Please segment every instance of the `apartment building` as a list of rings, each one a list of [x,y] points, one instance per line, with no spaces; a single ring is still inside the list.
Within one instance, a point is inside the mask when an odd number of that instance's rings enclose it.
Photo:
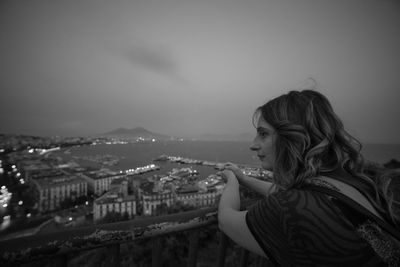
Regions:
[[[51,211],[59,208],[62,201],[68,198],[74,199],[83,196],[87,196],[87,182],[80,177],[72,175],[63,175],[61,176],[49,176],[31,180],[36,187],[39,195],[38,211],[41,212]]]
[[[118,213],[122,215],[127,214],[131,218],[137,214],[137,204],[135,195],[128,195],[128,183],[127,179],[121,178],[112,181],[110,185],[110,190],[94,201],[93,208],[93,218],[95,222],[105,217],[107,213],[112,212]]]
[[[175,203],[179,202],[185,205],[193,206],[198,208],[203,207],[215,205],[222,191],[217,188],[210,188],[207,190],[201,190],[198,186],[192,185],[185,185],[182,186],[174,192],[169,190],[165,190],[158,192],[148,191],[142,192],[143,215],[153,215],[158,206],[164,203],[169,207]]]
[[[211,206],[215,204],[217,199],[220,194],[220,192],[215,188],[210,188],[206,191],[200,190],[200,188],[196,186],[192,185],[186,185],[188,186],[184,186],[177,190],[176,197],[176,201],[178,201],[184,204],[184,205],[188,205],[200,208],[200,207]]]
[[[175,199],[174,193],[167,191],[163,192],[156,193],[150,192],[144,192],[142,193],[142,197],[143,215],[154,215],[154,213],[157,207],[163,203],[164,203],[169,207],[174,203]]]
[[[103,194],[108,191],[109,191],[112,180],[120,178],[125,178],[126,176],[125,174],[116,172],[108,169],[102,169],[98,170],[95,170],[79,174],[77,175],[79,175],[87,181],[89,191],[93,193],[95,196],[99,196]]]

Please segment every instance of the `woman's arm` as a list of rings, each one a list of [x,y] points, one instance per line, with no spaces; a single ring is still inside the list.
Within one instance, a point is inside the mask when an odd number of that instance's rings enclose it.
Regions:
[[[275,187],[273,183],[271,182],[265,181],[244,175],[242,171],[237,167],[237,165],[231,163],[227,163],[224,167],[226,168],[224,169],[230,170],[234,173],[238,180],[240,184],[264,196],[268,195],[275,191]]]
[[[219,228],[236,243],[250,251],[265,257],[265,254],[253,236],[248,227],[245,219],[247,211],[240,211],[240,206],[239,183],[234,173],[228,169],[222,172],[223,177],[227,180],[226,186],[220,200],[218,210],[218,216]]]

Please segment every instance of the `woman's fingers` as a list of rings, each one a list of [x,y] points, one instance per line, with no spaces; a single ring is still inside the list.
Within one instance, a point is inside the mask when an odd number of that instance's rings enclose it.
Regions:
[[[222,174],[227,177],[230,177],[235,176],[234,172],[230,170],[226,170],[222,171]]]
[[[231,178],[236,178],[236,176],[234,172],[230,170],[225,169],[225,170],[218,172],[217,171],[217,175],[221,176],[225,181]]]
[[[225,169],[227,170],[231,170],[232,171],[236,174],[242,173],[242,171],[235,165],[225,165]]]
[[[224,166],[225,168],[230,167],[237,168],[239,167],[235,164],[231,162],[227,162]]]

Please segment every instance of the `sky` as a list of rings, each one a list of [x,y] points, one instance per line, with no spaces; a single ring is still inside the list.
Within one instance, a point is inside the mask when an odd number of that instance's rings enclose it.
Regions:
[[[316,81],[317,90],[326,95],[349,131],[363,142],[384,143],[400,143],[400,103],[400,2],[395,0],[273,0],[224,1],[220,0],[134,0],[130,1],[78,0],[63,1],[59,0],[1,0],[0,5],[0,132],[36,135],[87,135],[107,132],[120,127],[130,128],[143,127],[154,132],[181,137],[205,134],[238,134],[255,132],[251,120],[254,110],[270,99],[294,89],[303,89],[310,86],[309,76]]]

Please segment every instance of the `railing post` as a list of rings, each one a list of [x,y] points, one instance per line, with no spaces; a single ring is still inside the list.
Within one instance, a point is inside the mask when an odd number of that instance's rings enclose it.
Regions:
[[[111,256],[110,261],[110,266],[120,267],[120,244],[113,244],[108,247],[109,252],[110,251],[109,255]]]
[[[249,251],[246,249],[242,248],[241,251],[240,263],[240,267],[244,267],[247,266],[249,254]]]
[[[199,236],[199,231],[200,230],[196,229],[190,232],[189,241],[189,246],[188,265],[186,266],[191,267],[196,267],[197,263],[197,256],[199,241],[198,242]]]
[[[151,238],[152,244],[152,267],[160,267],[161,265],[161,237],[153,237]]]
[[[228,237],[222,232],[220,232],[219,237],[220,235],[220,240],[219,244],[218,253],[217,267],[223,267],[225,263],[226,250],[228,241]]]

